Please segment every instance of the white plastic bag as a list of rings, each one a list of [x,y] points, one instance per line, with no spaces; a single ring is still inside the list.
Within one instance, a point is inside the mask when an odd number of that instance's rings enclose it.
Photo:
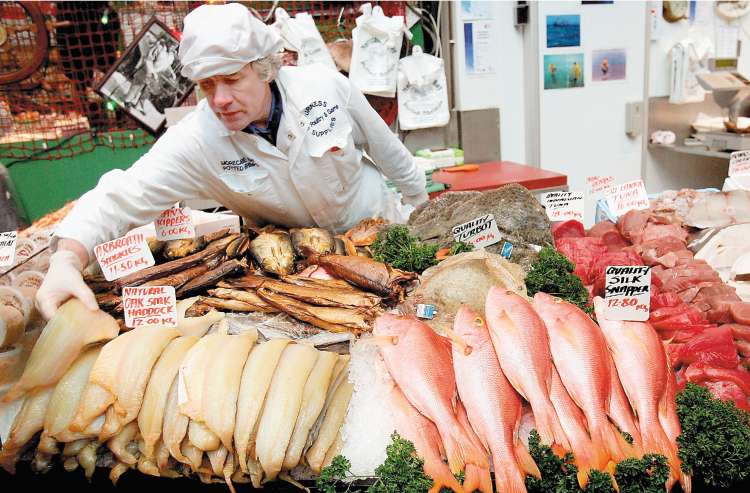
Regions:
[[[282,8],[275,8],[275,22],[271,25],[278,30],[283,40],[285,49],[298,53],[297,65],[301,66],[316,63],[322,64],[336,70],[336,66],[324,41],[311,15],[305,12],[298,13],[293,18]]]
[[[356,20],[356,27],[352,30],[353,48],[349,77],[352,81],[363,93],[386,97],[394,97],[397,89],[398,64],[405,28],[403,16],[387,17],[380,6],[373,7],[368,3],[361,6],[362,14]]]
[[[411,56],[405,57],[399,61],[398,84],[398,110],[400,129],[409,130],[443,126],[447,124],[450,118],[446,78],[443,60],[437,57],[422,52],[421,46],[414,46]]]
[[[696,77],[697,74],[708,72],[708,59],[713,56],[713,46],[709,39],[704,39],[697,43],[691,40],[685,40],[674,45],[670,52],[670,97],[669,102],[675,104],[698,102],[704,101],[706,91],[700,85]]]

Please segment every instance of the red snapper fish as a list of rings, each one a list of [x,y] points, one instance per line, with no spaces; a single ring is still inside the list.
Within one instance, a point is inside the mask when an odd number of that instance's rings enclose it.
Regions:
[[[668,436],[662,423],[674,424],[677,416],[669,416],[675,409],[663,404],[666,395],[672,392],[667,358],[659,337],[650,324],[642,322],[615,321],[606,319],[606,303],[601,297],[595,297],[594,304],[597,318],[611,353],[625,392],[638,418],[644,453],[652,452],[664,454],[668,459],[670,466],[670,475],[666,486],[668,491],[679,478],[683,489],[687,493],[691,492],[691,478],[681,472],[676,441]],[[670,435],[675,432],[671,428]]]
[[[451,336],[453,340],[453,363],[459,395],[466,408],[470,423],[485,446],[491,451],[497,491],[506,491],[511,493],[526,492],[524,471],[517,453],[518,449],[522,447],[521,458],[524,459],[530,455],[518,438],[516,432],[520,424],[521,410],[521,399],[501,370],[489,333],[485,320],[467,306],[463,305],[457,311]]]
[[[552,403],[549,398],[553,367],[546,330],[544,324],[528,301],[516,293],[494,286],[488,292],[485,307],[490,336],[503,372],[517,392],[530,403],[534,416],[538,432],[543,442],[550,445],[557,444],[567,450],[571,449],[569,441],[563,431]]]
[[[451,471],[456,474],[462,471],[467,462],[483,468],[489,468],[486,454],[475,446],[457,419],[455,405],[457,394],[449,341],[436,333],[427,325],[413,317],[404,317],[386,313],[376,320],[373,333],[377,339],[387,369],[411,404],[423,415],[435,424],[441,436]]]

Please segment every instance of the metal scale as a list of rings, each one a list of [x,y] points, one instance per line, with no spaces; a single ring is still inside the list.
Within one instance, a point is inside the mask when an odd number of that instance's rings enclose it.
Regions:
[[[750,81],[737,72],[721,67],[718,60],[711,60],[711,67],[714,71],[696,75],[698,81],[705,90],[712,92],[714,100],[718,106],[727,110],[728,119],[731,124],[738,125],[738,117],[747,115],[750,105]],[[750,149],[750,134],[737,133],[728,131],[720,132],[702,132],[694,136],[702,141],[712,150],[721,151],[734,151]],[[737,68],[735,63],[731,68]]]

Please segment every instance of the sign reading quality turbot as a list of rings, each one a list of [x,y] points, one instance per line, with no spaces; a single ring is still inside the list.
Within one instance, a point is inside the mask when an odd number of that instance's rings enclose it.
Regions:
[[[107,281],[112,281],[154,265],[155,261],[143,234],[139,233],[134,233],[96,246],[94,250],[96,258]]]
[[[606,304],[606,318],[612,320],[635,321],[645,321],[649,319],[650,309],[651,268],[647,266],[608,266],[606,272],[605,300]]]
[[[487,214],[474,219],[470,221],[456,226],[452,228],[452,233],[456,241],[473,245],[476,250],[499,242],[501,238],[499,230],[493,214]]]
[[[173,286],[140,286],[138,287],[123,287],[122,294],[125,319],[126,326],[132,328],[147,326],[154,326],[177,327],[176,301],[175,290]]]

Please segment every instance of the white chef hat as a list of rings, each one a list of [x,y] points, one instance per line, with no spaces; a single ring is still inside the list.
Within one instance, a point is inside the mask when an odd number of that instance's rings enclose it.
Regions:
[[[179,49],[179,57],[182,64],[182,75],[194,81],[217,75],[225,75],[236,73],[248,63],[278,52],[284,44],[277,32],[252,15],[246,7],[236,2],[223,5],[203,5],[190,12],[184,19],[184,28]]]

